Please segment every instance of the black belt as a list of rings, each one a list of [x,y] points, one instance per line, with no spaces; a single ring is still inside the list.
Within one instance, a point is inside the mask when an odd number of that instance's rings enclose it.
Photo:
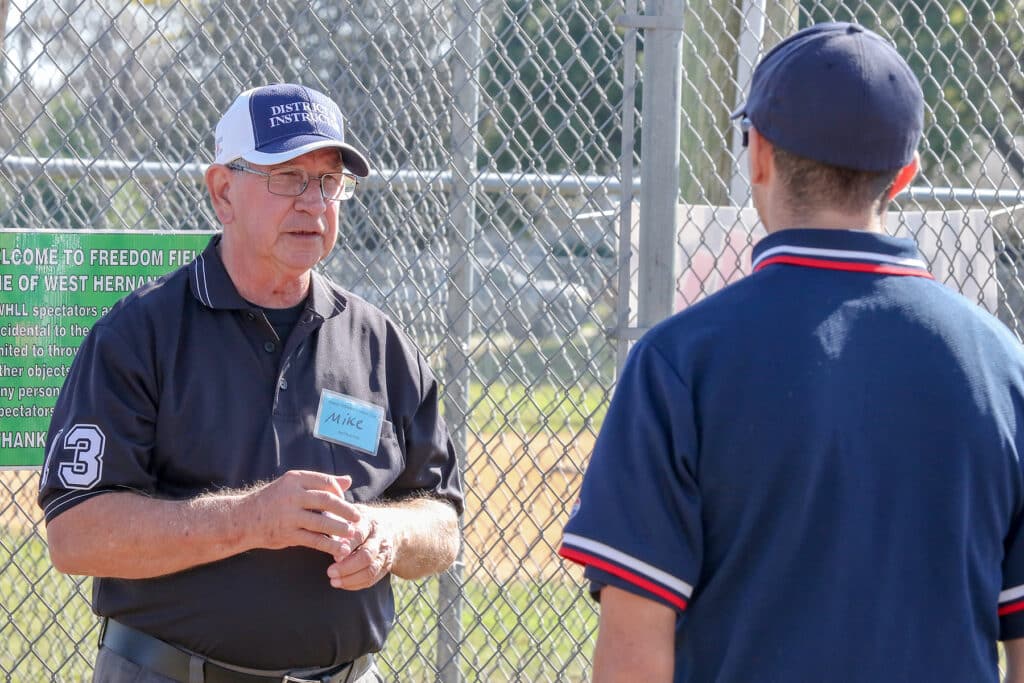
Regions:
[[[248,672],[203,658],[111,619],[105,619],[100,638],[100,646],[105,647],[145,669],[183,683],[199,680],[208,683],[304,683],[338,683],[348,680],[355,680],[369,669],[370,657],[366,655],[355,662],[320,670],[315,669],[275,672],[271,671],[259,672],[252,670]],[[354,668],[361,671],[349,671]]]

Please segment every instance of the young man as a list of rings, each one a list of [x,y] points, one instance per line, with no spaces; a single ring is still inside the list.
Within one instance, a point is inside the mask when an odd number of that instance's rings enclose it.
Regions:
[[[94,610],[105,619],[95,681],[253,682],[291,680],[366,682],[380,680],[370,654],[380,650],[395,618],[389,577],[416,578],[444,570],[457,555],[462,497],[453,448],[438,409],[438,385],[419,350],[383,313],[312,270],[335,246],[340,206],[370,169],[364,156],[345,142],[341,112],[324,93],[286,83],[246,91],[236,99],[217,126],[215,161],[205,174],[211,202],[224,230],[193,263],[129,295],[95,325],[81,347],[53,413],[40,494],[53,564],[62,572],[94,576]]]
[[[621,376],[582,487],[580,506],[566,526],[561,555],[583,564],[602,611],[594,665],[594,681],[949,682],[998,681],[996,640],[1006,640],[1012,678],[1019,675],[1024,619],[1024,485],[1019,455],[1024,448],[1024,356],[1017,341],[996,319],[932,279],[913,241],[884,235],[882,218],[889,201],[915,174],[923,117],[922,90],[906,62],[879,36],[855,24],[814,25],[784,40],[756,67],[748,100],[737,113],[748,136],[753,202],[769,235],[753,249],[753,274],[655,327],[634,348]]]

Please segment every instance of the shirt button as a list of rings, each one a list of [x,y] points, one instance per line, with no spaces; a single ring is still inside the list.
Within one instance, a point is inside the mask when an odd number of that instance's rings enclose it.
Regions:
[[[288,382],[286,378],[282,377],[280,380],[279,384],[279,388],[282,390],[287,390],[288,386]]]
[[[276,343],[269,341],[264,343],[264,348],[267,353],[273,353],[276,349]]]
[[[252,312],[247,312],[246,315],[247,319],[251,321],[255,320],[256,318],[255,314]]]

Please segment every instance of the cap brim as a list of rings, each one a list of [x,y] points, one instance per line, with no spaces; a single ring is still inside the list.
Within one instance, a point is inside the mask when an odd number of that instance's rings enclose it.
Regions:
[[[363,154],[350,145],[334,140],[316,136],[309,142],[281,151],[252,151],[243,155],[244,159],[252,163],[263,165],[272,165],[286,162],[304,154],[321,149],[330,148],[339,148],[345,169],[360,177],[367,177],[369,173],[369,163]],[[294,144],[294,138],[288,142]]]

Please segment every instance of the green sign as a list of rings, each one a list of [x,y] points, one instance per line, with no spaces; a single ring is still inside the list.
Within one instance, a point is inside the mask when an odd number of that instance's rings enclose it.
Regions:
[[[0,467],[41,466],[44,456],[44,443],[53,406],[78,347],[94,322],[129,292],[192,261],[208,243],[211,232],[141,232],[0,230]]]

